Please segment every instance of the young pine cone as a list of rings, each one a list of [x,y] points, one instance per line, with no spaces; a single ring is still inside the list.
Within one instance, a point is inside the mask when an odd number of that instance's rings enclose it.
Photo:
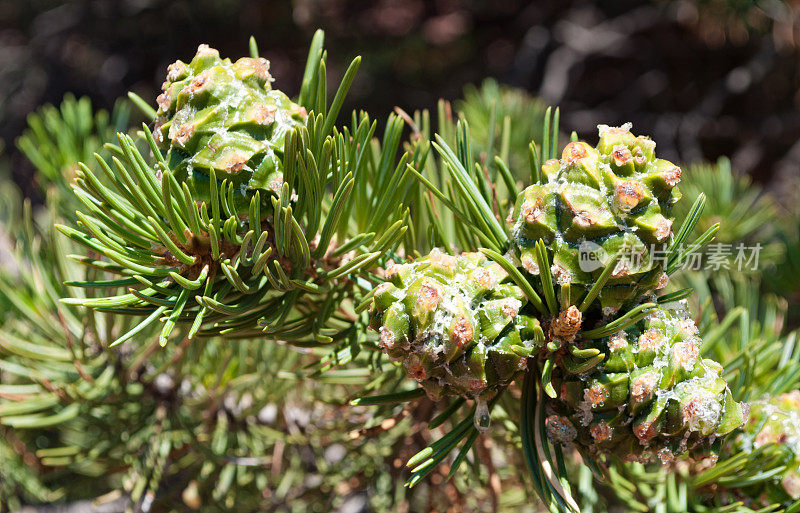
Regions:
[[[775,502],[787,507],[800,499],[800,391],[795,390],[775,397],[768,397],[751,403],[750,416],[742,431],[732,442],[729,447],[731,454],[750,453],[774,443],[780,455],[771,465],[775,468],[784,468],[779,473],[774,473],[770,479],[757,483],[746,490],[732,490],[736,493],[746,492],[746,496],[762,499],[764,506]]]
[[[372,327],[380,332],[380,348],[393,359],[402,363],[409,374],[418,381],[432,399],[440,399],[444,394],[473,398],[484,397],[509,384],[526,368],[526,358],[541,347],[544,336],[538,320],[524,313],[527,301],[520,289],[509,280],[506,272],[498,265],[479,253],[466,253],[452,257],[434,249],[429,255],[412,263],[390,266],[387,270],[388,280],[375,290],[372,308]]]
[[[664,285],[663,264],[651,251],[661,252],[669,241],[672,233],[671,205],[681,197],[676,187],[682,170],[668,161],[655,158],[655,142],[644,136],[635,137],[627,124],[619,128],[600,126],[600,137],[596,149],[584,142],[571,142],[564,148],[561,160],[550,159],[542,167],[544,183],[531,185],[519,195],[513,212],[508,219],[512,247],[525,270],[535,276],[540,273],[534,251],[538,239],[543,240],[552,255],[552,273],[559,284],[570,284],[574,294],[581,295],[594,283],[605,267],[620,251],[624,256],[616,265],[611,277],[595,301],[605,314],[613,314],[625,303]]]
[[[157,98],[158,107],[154,136],[159,147],[166,151],[167,160],[177,179],[186,183],[197,200],[209,201],[209,171],[214,168],[218,184],[225,178],[233,187],[238,209],[246,208],[250,203],[242,199],[255,188],[278,193],[282,184],[281,158],[287,132],[304,123],[307,116],[305,109],[294,103],[282,91],[270,89],[269,61],[262,58],[241,58],[235,62],[220,58],[218,51],[201,44],[194,58],[187,64],[179,60],[169,66],[162,94]]]
[[[722,369],[718,363],[698,356],[701,342],[693,320],[661,307],[632,327],[603,339],[583,342],[587,348],[595,347],[606,355],[602,363],[588,371],[570,372],[568,365],[558,366],[553,381],[559,396],[548,404],[552,414],[547,418],[547,428],[552,441],[564,444],[574,444],[579,451],[590,456],[613,455],[627,461],[646,461],[656,457],[665,463],[676,455],[696,446],[707,445],[716,437],[729,433],[744,422],[743,405],[734,400],[725,380],[720,377]]]

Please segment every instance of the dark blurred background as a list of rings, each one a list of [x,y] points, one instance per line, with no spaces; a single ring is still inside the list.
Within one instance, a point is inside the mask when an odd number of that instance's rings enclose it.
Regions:
[[[490,76],[523,88],[562,108],[562,127],[594,140],[597,123],[616,124],[632,120],[636,132],[650,134],[658,141],[660,155],[684,163],[730,155],[736,170],[777,191],[796,191],[800,153],[800,2],[738,0],[668,1],[644,0],[595,2],[554,0],[536,2],[445,0],[361,1],[339,0],[250,1],[246,0],[91,0],[67,2],[48,0],[0,0],[0,134],[10,155],[16,180],[25,188],[31,170],[12,143],[24,128],[26,115],[42,103],[59,102],[66,92],[90,96],[96,106],[109,107],[130,89],[152,102],[164,77],[167,65],[178,58],[189,60],[200,42],[208,43],[233,59],[247,54],[248,36],[255,35],[263,55],[270,59],[277,86],[291,94],[296,93],[308,44],[316,27],[326,29],[330,77],[338,78],[351,58],[360,53],[364,59],[347,106],[364,108],[380,119],[396,105],[408,110],[434,106],[437,98],[457,99],[464,85]]]

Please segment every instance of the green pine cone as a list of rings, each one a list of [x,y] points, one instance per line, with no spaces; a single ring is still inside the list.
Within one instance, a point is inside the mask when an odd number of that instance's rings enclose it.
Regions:
[[[622,250],[624,256],[616,265],[611,277],[597,299],[605,314],[613,314],[625,303],[666,285],[666,276],[663,272],[663,252],[672,235],[671,205],[681,197],[676,187],[681,175],[681,169],[666,160],[655,158],[655,142],[644,136],[635,137],[627,124],[618,128],[599,125],[600,138],[596,149],[584,142],[571,142],[564,148],[561,160],[549,159],[542,167],[544,183],[531,185],[519,195],[514,210],[507,220],[514,253],[526,271],[535,275],[540,273],[534,251],[537,240],[542,239],[550,250],[553,275],[559,284],[570,284],[575,294],[580,294],[598,278],[605,266]]]
[[[787,506],[800,499],[800,391],[795,391],[752,402],[749,419],[742,431],[732,442],[730,448],[731,454],[750,453],[773,443],[776,450],[770,453],[779,455],[772,463],[773,468],[784,468],[779,473],[769,472],[774,475],[769,480],[755,484],[748,490],[739,489],[734,491],[747,497],[758,500],[765,505],[777,503]]]
[[[743,404],[734,400],[726,382],[720,376],[723,368],[715,361],[699,357],[700,341],[694,321],[679,313],[660,307],[632,327],[604,339],[576,342],[581,349],[595,348],[605,355],[602,362],[591,370],[573,368],[566,360],[555,371],[553,381],[559,397],[549,401],[550,415],[547,420],[548,433],[553,441],[576,446],[580,452],[589,456],[613,455],[625,461],[648,461],[656,457],[664,463],[689,449],[709,444],[714,438],[729,433],[744,422]]]
[[[210,169],[214,170],[218,183],[225,179],[232,185],[239,209],[247,209],[247,195],[257,189],[278,192],[283,182],[280,156],[283,152],[286,133],[304,122],[307,117],[305,109],[292,101],[282,91],[270,89],[272,78],[269,72],[269,61],[263,58],[241,58],[235,62],[220,58],[218,51],[201,44],[194,58],[187,64],[179,60],[169,66],[166,80],[162,86],[163,92],[157,99],[158,107],[154,136],[158,145],[167,152],[167,160],[177,179],[186,182],[197,200],[209,201]]]
[[[527,302],[522,290],[508,280],[508,274],[498,265],[479,253],[464,253],[456,257],[434,250],[429,255],[412,263],[390,266],[387,270],[388,281],[376,287],[372,305],[372,327],[380,332],[380,348],[393,359],[402,363],[410,375],[418,381],[432,399],[437,400],[446,395],[485,399],[496,390],[507,385],[526,369],[526,358],[539,349],[543,342],[543,333],[538,320],[522,312]]]

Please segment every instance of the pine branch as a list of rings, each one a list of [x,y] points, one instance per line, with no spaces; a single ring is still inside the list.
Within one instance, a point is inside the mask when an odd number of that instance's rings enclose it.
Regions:
[[[309,74],[300,95],[305,102],[324,113],[310,112],[307,124],[287,133],[280,162],[283,173],[282,185],[275,191],[256,189],[240,200],[237,185],[218,170],[210,168],[209,195],[180,182],[181,169],[166,161],[156,139],[145,126],[141,138],[157,158],[150,164],[131,136],[119,135],[119,144],[110,148],[113,159],[98,158],[102,175],[83,165],[78,173],[76,193],[87,210],[79,215],[78,227],[58,226],[63,233],[113,264],[110,268],[124,280],[132,278],[139,282],[122,294],[70,299],[65,302],[108,312],[140,315],[145,319],[115,341],[120,344],[148,326],[161,325],[160,343],[165,345],[175,329],[191,338],[221,335],[230,338],[265,336],[304,344],[333,342],[337,332],[348,325],[335,320],[332,297],[342,302],[357,292],[348,278],[377,263],[403,237],[402,210],[393,208],[403,190],[405,167],[402,157],[390,175],[403,122],[393,117],[386,129],[387,145],[379,149],[380,163],[363,159],[363,151],[372,145],[369,118],[362,114],[348,134],[332,127],[359,62],[357,58],[346,74],[329,109],[325,109],[324,59],[312,48]],[[345,222],[350,212],[380,214],[353,224]],[[79,282],[72,285],[83,288],[108,287],[98,282]],[[369,191],[383,189],[386,195],[376,198]],[[99,260],[79,260],[93,267]],[[305,312],[319,312],[315,319]]]
[[[493,440],[508,444],[506,476],[518,477],[514,456],[521,447],[537,494],[551,511],[633,510],[710,511],[796,510],[790,486],[797,454],[786,444],[755,444],[770,419],[784,414],[800,374],[797,333],[784,333],[786,303],[765,295],[756,273],[681,273],[669,291],[662,290],[671,275],[708,242],[754,241],[757,229],[777,217],[768,197],[743,178],[735,178],[727,161],[688,168],[682,189],[696,201],[687,211],[676,205],[681,169],[654,155],[655,142],[622,128],[601,127],[597,147],[579,141],[575,132],[559,154],[559,110],[489,81],[455,106],[440,101],[435,124],[428,111],[390,116],[381,135],[369,115],[353,112],[348,125],[337,121],[361,59],[354,59],[331,98],[321,31],[313,39],[296,103],[270,86],[269,65],[251,38],[250,57],[231,62],[203,44],[190,64],[172,64],[156,110],[135,95],[131,98],[154,124],[129,133],[124,108],[117,114],[92,113],[88,101],[66,98],[59,111],[50,106],[33,115],[18,145],[38,169],[40,183],[49,187],[47,220],[36,223],[28,203],[22,216],[3,205],[6,230],[14,242],[10,272],[0,273],[0,426],[0,495],[35,501],[68,499],[78,485],[95,494],[121,489],[138,510],[181,500],[187,505],[265,509],[267,489],[280,501],[297,500],[310,459],[322,462],[321,444],[380,435],[390,451],[363,442],[338,465],[319,464],[315,471],[341,484],[369,472],[388,472],[374,483],[384,496],[405,500],[434,473],[474,495],[469,479],[498,476],[495,465],[480,466],[491,415]],[[320,416],[300,427],[287,411],[305,395],[305,400],[351,406],[345,423]],[[667,463],[684,451],[699,461],[666,468],[628,461],[656,454]],[[408,490],[397,491],[390,468],[397,456],[408,461]],[[598,265],[587,271],[578,262],[584,242],[598,243]],[[780,241],[771,232],[765,262],[778,262]],[[760,409],[744,427],[741,400],[753,401]],[[278,423],[260,418],[274,404],[286,411]],[[96,163],[74,164],[97,150]],[[74,173],[74,197],[63,190]],[[649,251],[666,253],[658,264]],[[672,213],[681,227],[672,234]],[[67,239],[48,230],[54,223]],[[709,453],[720,459],[708,469]],[[413,444],[404,434],[413,425]]]

